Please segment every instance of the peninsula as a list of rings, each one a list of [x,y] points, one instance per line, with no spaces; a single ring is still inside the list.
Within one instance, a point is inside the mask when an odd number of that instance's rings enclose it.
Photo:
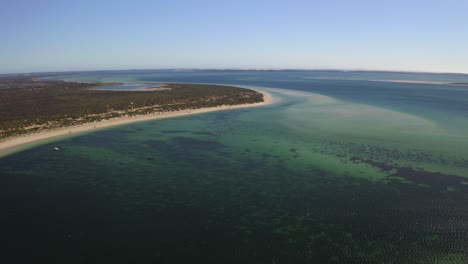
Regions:
[[[11,78],[0,78],[0,157],[14,152],[35,143],[61,136],[133,122],[229,109],[263,105],[270,102],[270,94],[250,89],[220,85],[168,83],[158,84],[153,88],[133,91],[126,91],[104,90],[108,86],[115,87],[119,83],[87,83],[56,81],[47,81],[29,78]]]

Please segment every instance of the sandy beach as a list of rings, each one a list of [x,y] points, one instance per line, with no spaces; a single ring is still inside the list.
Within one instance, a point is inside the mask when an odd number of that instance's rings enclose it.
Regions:
[[[27,134],[15,137],[8,138],[4,141],[0,141],[0,158],[28,148],[45,143],[55,141],[64,138],[78,135],[83,133],[120,125],[144,121],[191,115],[233,109],[255,107],[266,105],[271,103],[272,99],[270,94],[266,92],[256,90],[264,95],[264,101],[262,102],[250,104],[230,105],[226,105],[214,107],[194,109],[171,112],[157,112],[152,114],[126,117],[122,117],[74,126],[46,130],[36,133]]]

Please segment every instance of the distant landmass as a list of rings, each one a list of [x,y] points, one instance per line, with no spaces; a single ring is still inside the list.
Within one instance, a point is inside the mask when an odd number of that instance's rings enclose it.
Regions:
[[[261,71],[282,72],[286,71],[299,72],[317,72],[321,73],[326,72],[336,73],[336,72],[359,73],[391,73],[414,74],[432,74],[437,75],[441,74],[448,75],[459,75],[468,76],[468,73],[446,72],[428,72],[418,71],[378,70],[374,70],[330,69],[307,69],[285,68],[221,68],[169,68],[167,69],[133,69],[111,70],[97,70],[75,71],[63,71],[41,72],[36,72],[0,74],[0,77],[23,76],[52,76],[73,74],[91,72],[100,73],[104,73],[119,72],[117,73],[127,72],[131,73],[138,72],[142,73],[146,72],[163,71],[161,72],[174,71],[194,71],[198,72],[209,71],[241,72],[250,71]]]

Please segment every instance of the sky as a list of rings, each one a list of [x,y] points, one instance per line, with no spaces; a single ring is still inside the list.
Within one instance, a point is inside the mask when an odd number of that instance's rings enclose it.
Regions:
[[[234,0],[165,0],[110,0],[0,0],[0,73],[94,70],[192,68],[269,68],[375,70],[389,70],[468,73],[468,0],[384,0],[378,1],[352,0]]]

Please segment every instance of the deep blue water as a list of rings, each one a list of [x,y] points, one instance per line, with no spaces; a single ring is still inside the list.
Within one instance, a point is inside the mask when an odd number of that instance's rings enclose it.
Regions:
[[[66,80],[139,83],[156,82],[181,82],[214,83],[253,86],[272,93],[275,103],[264,107],[234,110],[126,125],[74,137],[40,146],[0,159],[0,207],[3,211],[0,223],[5,258],[13,258],[18,262],[73,263],[128,262],[155,263],[468,263],[468,87],[439,84],[449,82],[466,82],[468,77],[460,75],[322,72],[174,71],[127,71],[82,73],[57,77]],[[390,80],[422,81],[438,83],[399,83]]]

